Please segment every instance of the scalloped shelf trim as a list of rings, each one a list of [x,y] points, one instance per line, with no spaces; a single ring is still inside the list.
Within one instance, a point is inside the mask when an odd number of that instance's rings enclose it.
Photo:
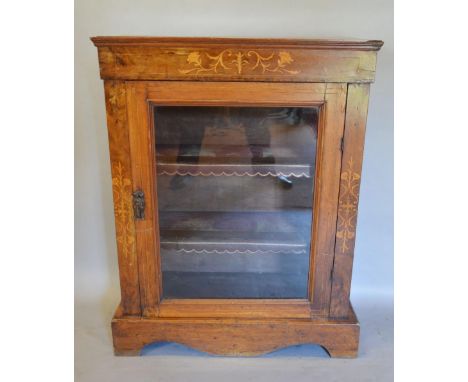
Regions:
[[[291,173],[277,172],[268,172],[264,173],[258,172],[253,173],[247,172],[235,172],[237,171],[227,172],[223,171],[219,173],[216,173],[212,171],[207,172],[199,171],[190,171],[160,171],[159,174],[160,175],[176,176],[175,175],[185,176],[189,175],[190,176],[239,176],[237,177],[247,176],[251,177],[260,176],[264,177],[268,176],[279,177],[279,176],[300,178],[304,177],[306,178],[310,178],[310,175],[304,172],[300,173],[296,173],[290,172]]]
[[[207,249],[199,250],[193,249],[189,250],[183,249],[179,249],[176,253],[197,254],[228,254],[232,255],[241,254],[253,255],[262,254],[277,254],[286,252],[294,254],[304,254],[307,252],[304,250],[291,250],[287,251],[271,250],[246,250],[242,251],[238,250],[231,251],[227,250],[205,250]]]

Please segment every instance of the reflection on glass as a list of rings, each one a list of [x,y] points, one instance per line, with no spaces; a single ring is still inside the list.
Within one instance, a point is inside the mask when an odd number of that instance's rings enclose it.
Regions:
[[[156,135],[157,185],[164,298],[305,298],[307,294],[317,131],[318,108],[208,107],[167,107],[154,107],[154,120]]]

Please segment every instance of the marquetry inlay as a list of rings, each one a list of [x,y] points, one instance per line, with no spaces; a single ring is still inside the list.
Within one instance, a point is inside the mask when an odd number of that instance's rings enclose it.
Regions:
[[[235,51],[230,49],[226,49],[217,54],[210,54],[206,52],[193,51],[189,53],[186,60],[188,67],[184,69],[178,69],[181,74],[201,74],[205,73],[224,74],[257,74],[276,73],[289,74],[293,75],[300,72],[297,70],[292,70],[288,68],[294,61],[291,54],[286,51],[273,52],[268,54],[261,54],[254,50],[244,51]]]
[[[347,163],[345,169],[341,174],[341,189],[340,193],[338,215],[337,244],[338,249],[342,254],[349,250],[351,242],[355,237],[358,201],[360,180],[360,173],[355,172],[353,158],[351,157]]]
[[[131,180],[124,176],[122,164],[119,162],[113,166],[113,176],[112,180],[114,201],[114,208],[117,237],[117,243],[124,257],[126,257],[133,251],[133,247],[135,243],[134,238],[134,230],[133,213]]]

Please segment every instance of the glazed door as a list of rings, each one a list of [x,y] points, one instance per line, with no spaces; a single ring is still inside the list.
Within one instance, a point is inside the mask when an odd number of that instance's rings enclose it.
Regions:
[[[346,86],[341,84],[154,82],[128,82],[127,88],[131,157],[136,208],[144,206],[144,213],[135,221],[141,301],[144,314],[171,317],[217,316],[222,317],[305,317],[328,314],[336,222]]]
[[[158,192],[159,235],[162,272],[163,298],[246,298],[306,298],[308,289],[309,259],[312,229],[313,197],[317,144],[318,107],[224,106],[155,106],[153,112],[155,130],[156,184]]]

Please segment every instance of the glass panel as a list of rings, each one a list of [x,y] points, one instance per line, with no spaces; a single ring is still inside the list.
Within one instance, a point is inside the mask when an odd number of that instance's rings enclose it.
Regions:
[[[164,107],[154,107],[156,139],[158,205],[164,298],[306,298],[308,279],[317,134],[318,108],[214,107]]]

